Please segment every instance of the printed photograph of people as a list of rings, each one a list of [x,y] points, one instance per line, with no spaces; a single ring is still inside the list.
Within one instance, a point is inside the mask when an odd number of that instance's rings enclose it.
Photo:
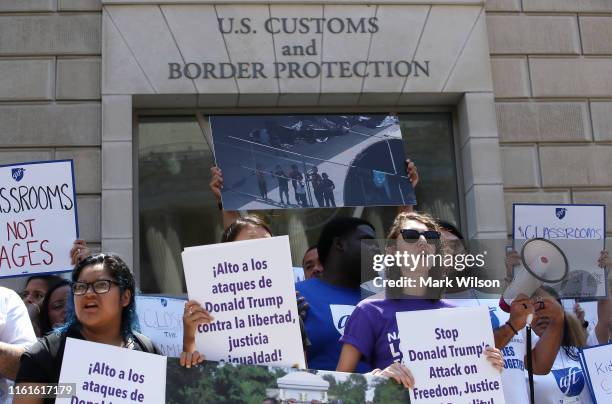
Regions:
[[[210,121],[217,166],[224,172],[223,205],[228,210],[258,209],[323,208],[333,208],[347,206],[367,206],[414,205],[416,201],[414,192],[404,170],[405,159],[398,117],[385,114],[371,115],[211,116]]]

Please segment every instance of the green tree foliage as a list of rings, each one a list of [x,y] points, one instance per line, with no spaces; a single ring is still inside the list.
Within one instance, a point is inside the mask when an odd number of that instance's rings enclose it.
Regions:
[[[359,374],[352,374],[343,382],[338,383],[334,377],[330,374],[323,376],[323,379],[329,382],[328,397],[330,401],[336,401],[341,400],[343,404],[363,404],[365,400],[365,396],[368,384],[366,378]]]
[[[410,403],[409,395],[409,391],[392,379],[385,379],[381,378],[381,381],[376,385],[374,394],[373,403],[378,404],[397,404]]]
[[[166,400],[168,404],[191,403],[244,404],[260,404],[266,396],[266,388],[276,388],[276,379],[287,374],[281,369],[276,369],[269,371],[267,367],[259,366],[243,366],[219,365],[215,362],[206,362],[194,368],[186,369],[180,367],[176,359],[168,363],[166,395]]]

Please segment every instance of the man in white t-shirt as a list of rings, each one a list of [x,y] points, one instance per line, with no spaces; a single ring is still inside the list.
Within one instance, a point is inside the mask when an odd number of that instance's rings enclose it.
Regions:
[[[13,401],[8,395],[8,387],[12,380],[16,377],[19,366],[20,355],[32,344],[37,340],[25,305],[19,296],[14,291],[0,286],[0,404],[9,404]]]

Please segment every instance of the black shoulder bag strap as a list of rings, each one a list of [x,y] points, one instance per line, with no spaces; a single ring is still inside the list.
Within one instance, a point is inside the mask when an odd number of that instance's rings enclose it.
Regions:
[[[133,335],[136,343],[138,343],[142,349],[143,352],[153,353],[157,352],[152,342],[149,338],[142,334],[137,332],[132,332]]]

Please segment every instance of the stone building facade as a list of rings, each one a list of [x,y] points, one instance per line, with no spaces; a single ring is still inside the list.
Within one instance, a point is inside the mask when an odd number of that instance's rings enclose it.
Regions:
[[[450,105],[455,111],[466,213],[465,229],[472,237],[500,237],[510,232],[512,202],[558,203],[603,203],[607,205],[607,235],[612,235],[612,41],[612,2],[605,0],[439,0],[341,1],[272,1],[264,2],[244,0],[245,7],[279,7],[300,4],[310,7],[363,7],[414,7],[453,7],[452,19],[431,28],[432,36],[462,27],[462,17],[473,39],[457,45],[466,56],[464,71],[461,57],[452,60],[456,75],[449,74],[443,88],[430,105]],[[226,94],[225,108],[253,108],[264,94],[273,97],[267,106],[292,105],[351,107],[357,105],[352,91],[334,90],[327,102],[282,100],[283,90],[220,90],[179,88],[189,82],[172,82],[147,70],[159,55],[147,48],[147,40],[162,48],[167,37],[193,50],[201,44],[183,44],[178,28],[160,32],[155,27],[157,9],[176,6],[227,7],[227,1],[171,0],[4,0],[0,2],[0,159],[3,164],[23,161],[74,158],[81,235],[92,247],[119,252],[135,265],[137,232],[134,222],[138,210],[134,194],[134,149],[132,139],[137,108],[207,108],[219,100],[218,93]],[[384,97],[391,94],[413,106],[428,98],[411,99],[409,91],[373,89],[360,106],[394,106],[398,98]],[[147,80],[131,75],[137,69],[146,72]],[[469,65],[469,60],[486,60],[487,65]],[[235,92],[245,94],[239,103],[231,96]],[[208,91],[216,94],[215,99],[200,96]],[[447,49],[432,49],[432,58]],[[308,94],[303,88],[288,93]],[[125,49],[115,44],[122,41],[128,45]],[[149,31],[141,31],[150,22]]]

